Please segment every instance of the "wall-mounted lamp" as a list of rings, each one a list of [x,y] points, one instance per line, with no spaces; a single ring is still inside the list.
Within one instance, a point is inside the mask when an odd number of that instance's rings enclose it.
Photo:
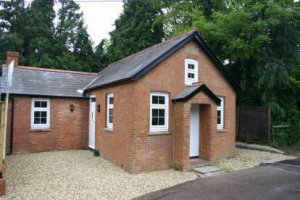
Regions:
[[[97,106],[97,112],[101,113],[100,112],[101,108],[99,103]]]
[[[75,109],[75,107],[72,103],[69,107],[69,108],[72,113]]]

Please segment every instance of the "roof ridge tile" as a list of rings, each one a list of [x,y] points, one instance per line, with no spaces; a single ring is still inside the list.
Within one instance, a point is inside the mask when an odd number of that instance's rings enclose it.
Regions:
[[[15,69],[22,69],[29,70],[44,71],[53,72],[64,73],[68,73],[84,75],[93,75],[97,76],[99,73],[90,72],[86,72],[70,70],[59,69],[45,68],[29,66],[19,66]]]

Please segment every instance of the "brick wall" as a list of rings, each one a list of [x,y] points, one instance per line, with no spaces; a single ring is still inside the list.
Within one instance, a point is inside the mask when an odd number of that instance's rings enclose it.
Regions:
[[[62,150],[81,149],[87,147],[88,129],[88,119],[89,107],[88,100],[71,98],[50,98],[50,128],[42,131],[31,129],[31,107],[32,97],[14,96],[14,107],[13,138],[13,152],[38,152],[54,150]],[[69,108],[72,103],[75,107],[75,109],[72,113]]]
[[[208,142],[202,145],[203,157],[211,160],[232,155],[234,151],[235,141],[235,92],[222,75],[195,42],[190,42],[166,60],[153,69],[137,81],[102,89],[98,89],[91,92],[92,95],[96,95],[96,103],[101,105],[101,112],[97,114],[96,125],[96,148],[100,149],[101,155],[129,171],[135,173],[146,171],[158,170],[170,168],[174,164],[179,164],[182,169],[189,162],[189,115],[191,104],[193,103],[201,105],[200,110],[200,115],[209,116],[209,120],[203,120],[205,125],[201,126],[201,136]],[[170,100],[186,87],[184,83],[184,60],[187,58],[194,59],[199,61],[199,81],[204,82],[216,95],[225,97],[225,129],[220,132],[217,131],[216,119],[217,107],[205,94],[201,93],[185,103],[172,103]],[[169,131],[163,135],[153,135],[149,133],[150,111],[150,92],[168,92],[170,101],[169,104]],[[114,92],[114,129],[112,133],[105,130],[106,111],[105,106],[105,97],[108,92]]]
[[[136,172],[170,168],[179,159],[181,159],[181,165],[187,165],[189,158],[189,117],[191,104],[198,104],[203,106],[200,109],[200,114],[204,115],[210,115],[211,120],[203,121],[203,126],[201,123],[201,129],[206,129],[210,131],[209,137],[203,130],[201,133],[201,137],[205,138],[204,134],[206,134],[209,146],[204,148],[200,147],[203,152],[202,157],[210,160],[233,155],[235,147],[235,91],[206,55],[196,42],[190,42],[166,60],[149,72],[134,84],[135,92],[135,98],[137,103],[134,116],[136,116],[136,135],[134,140],[136,149],[135,154],[134,164]],[[193,98],[180,107],[176,108],[175,104],[170,100],[186,87],[184,83],[184,62],[186,58],[199,61],[199,82],[205,83],[216,95],[225,97],[225,129],[221,132],[217,131],[216,119],[217,107],[214,102],[202,93]],[[168,135],[160,136],[149,134],[150,102],[150,92],[158,92],[168,92],[170,97],[169,108],[169,131]],[[173,139],[175,147],[173,151]],[[153,163],[154,159],[158,162]],[[203,128],[206,124],[207,128]],[[180,113],[181,116],[176,115]],[[179,166],[180,168],[185,166]]]
[[[133,128],[134,124],[133,110],[135,106],[135,101],[133,97],[134,90],[133,92],[132,84],[123,84],[123,85],[108,87],[91,92],[90,95],[94,95],[96,98],[96,107],[100,104],[101,111],[96,113],[96,149],[100,150],[100,155],[128,171],[132,172],[132,151],[136,151],[132,145],[132,140],[134,136]],[[113,130],[108,130],[106,124],[106,99],[108,93],[114,93],[113,127]]]

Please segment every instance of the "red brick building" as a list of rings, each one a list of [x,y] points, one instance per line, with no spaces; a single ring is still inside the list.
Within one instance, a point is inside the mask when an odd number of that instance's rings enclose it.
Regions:
[[[203,40],[196,31],[193,31],[151,47],[111,64],[98,74],[36,68],[32,67],[15,66],[11,98],[7,143],[8,151],[17,152],[36,152],[54,150],[63,150],[88,148],[99,151],[101,156],[120,166],[132,173],[165,169],[175,166],[183,169],[189,164],[190,159],[199,158],[210,160],[230,156],[234,153],[235,145],[236,96],[235,91],[238,87],[235,81],[226,69],[217,59]],[[2,76],[2,90],[4,93],[7,71],[8,67],[4,66]],[[13,59],[17,60],[17,54],[8,52],[7,65]]]

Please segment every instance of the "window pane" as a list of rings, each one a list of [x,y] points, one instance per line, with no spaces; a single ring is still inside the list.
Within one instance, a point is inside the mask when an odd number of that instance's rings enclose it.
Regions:
[[[109,100],[109,104],[113,104],[113,97],[110,97]]]
[[[109,123],[113,123],[113,116],[109,116]]]
[[[152,109],[152,116],[154,117],[158,117],[158,110],[160,109]]]
[[[34,118],[34,124],[40,124],[40,118]]]
[[[41,107],[41,102],[39,101],[35,101],[34,103],[34,107]]]
[[[154,117],[152,117],[152,125],[158,125],[158,118]]]
[[[194,78],[196,76],[192,73],[188,73],[188,78]]]
[[[42,111],[41,113],[40,111],[41,117],[45,117],[43,118],[47,117],[47,112],[46,111]]]
[[[163,117],[164,118],[159,118],[159,125],[165,125],[165,118]]]
[[[37,111],[35,111],[34,114],[34,124],[40,124],[41,122],[40,123],[41,117],[41,112]]]
[[[159,96],[159,104],[165,104],[165,97],[163,96]]]
[[[159,109],[159,117],[164,117],[165,115],[165,110],[163,109]]]
[[[188,69],[194,69],[195,68],[194,64],[188,64]]]
[[[47,102],[46,101],[42,101],[41,103],[40,101],[41,107],[46,108],[47,108]]]
[[[41,124],[46,124],[47,122],[47,118],[41,118],[40,123]]]
[[[159,97],[157,96],[152,96],[152,104],[158,104],[158,103],[159,99],[158,101]]]
[[[39,118],[41,116],[41,112],[39,111],[35,111],[34,114],[34,118]]]
[[[221,124],[221,111],[219,109],[217,112],[217,123],[220,124]]]

